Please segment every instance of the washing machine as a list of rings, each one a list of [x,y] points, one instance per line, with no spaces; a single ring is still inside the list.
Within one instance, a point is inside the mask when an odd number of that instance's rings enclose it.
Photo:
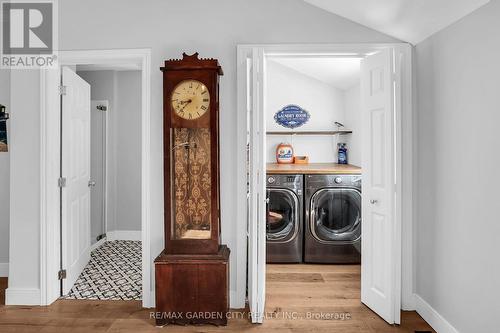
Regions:
[[[305,175],[305,223],[304,262],[311,263],[356,264],[361,263],[361,175]]]
[[[266,176],[267,188],[267,204],[266,227],[266,236],[267,240],[266,259],[268,263],[302,263],[303,235],[302,217],[303,211],[303,175],[273,175],[269,174]]]

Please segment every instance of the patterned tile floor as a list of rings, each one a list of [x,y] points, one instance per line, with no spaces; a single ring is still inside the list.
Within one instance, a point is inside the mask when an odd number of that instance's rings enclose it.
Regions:
[[[62,298],[69,299],[104,300],[141,300],[142,292],[142,284],[141,241],[108,241],[92,252],[90,261],[86,266],[68,295]]]

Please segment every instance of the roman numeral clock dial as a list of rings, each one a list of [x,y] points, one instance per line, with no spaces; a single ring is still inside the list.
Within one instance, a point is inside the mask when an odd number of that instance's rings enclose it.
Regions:
[[[210,102],[210,95],[206,86],[202,83],[196,80],[183,80],[174,88],[171,99],[172,107],[175,113],[181,118],[189,120],[194,120],[201,117],[209,110]]]

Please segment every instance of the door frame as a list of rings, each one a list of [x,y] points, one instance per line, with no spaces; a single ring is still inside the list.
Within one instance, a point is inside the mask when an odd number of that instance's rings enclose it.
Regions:
[[[151,49],[114,49],[110,50],[91,50],[59,51],[59,70],[53,70],[41,69],[40,74],[40,111],[41,125],[40,148],[41,156],[40,227],[40,305],[49,305],[59,298],[59,282],[57,278],[60,262],[60,233],[59,218],[60,204],[58,187],[60,151],[59,145],[60,135],[60,104],[59,91],[61,66],[73,66],[81,64],[97,65],[114,64],[138,64],[141,69],[141,94],[142,98],[141,123],[141,226],[142,254],[142,305],[147,308],[152,307],[153,301],[151,287],[151,277],[152,261],[150,253],[151,195],[150,179],[151,175],[150,152],[150,114],[151,92]]]
[[[237,188],[237,223],[236,227],[238,262],[236,276],[237,304],[244,304],[247,268],[245,261],[247,257],[247,210],[246,145],[247,137],[246,72],[246,56],[256,50],[263,51],[265,59],[274,56],[302,57],[307,56],[315,57],[320,56],[345,56],[368,55],[383,49],[391,48],[401,55],[400,68],[396,68],[400,75],[401,87],[398,87],[401,97],[401,104],[396,105],[396,129],[395,133],[396,149],[396,194],[395,228],[396,232],[394,236],[395,243],[400,245],[400,251],[395,252],[396,260],[399,264],[394,273],[401,276],[401,280],[394,285],[394,295],[402,295],[399,301],[401,310],[414,310],[414,264],[413,217],[414,213],[413,192],[413,141],[414,105],[413,107],[412,45],[405,43],[375,43],[369,44],[258,44],[238,45],[237,52],[237,149],[237,172],[236,176]],[[399,313],[400,309],[394,309],[395,313]]]
[[[104,158],[103,162],[104,176],[103,203],[103,233],[107,235],[107,230],[108,196],[108,163],[109,155],[108,157],[109,131],[109,113],[110,111],[109,100],[91,100],[91,108],[92,106],[92,102],[102,103],[106,103],[107,110],[105,112],[101,111],[104,115],[104,123],[105,121],[104,130],[105,131],[104,138]],[[97,248],[105,241],[106,241],[106,237],[105,237],[93,244],[91,238],[91,251]]]

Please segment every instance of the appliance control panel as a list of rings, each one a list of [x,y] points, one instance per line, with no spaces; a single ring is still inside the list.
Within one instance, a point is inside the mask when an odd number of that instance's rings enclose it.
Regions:
[[[361,175],[306,175],[306,186],[315,188],[319,186],[320,187],[324,186],[339,187],[361,187],[362,177]]]
[[[290,188],[301,189],[302,187],[303,182],[302,175],[267,175],[266,178],[266,182],[268,186]]]
[[[333,185],[331,186],[339,185],[348,186],[353,185],[352,181],[352,177],[348,176],[335,176],[333,177],[328,177],[328,185]]]

